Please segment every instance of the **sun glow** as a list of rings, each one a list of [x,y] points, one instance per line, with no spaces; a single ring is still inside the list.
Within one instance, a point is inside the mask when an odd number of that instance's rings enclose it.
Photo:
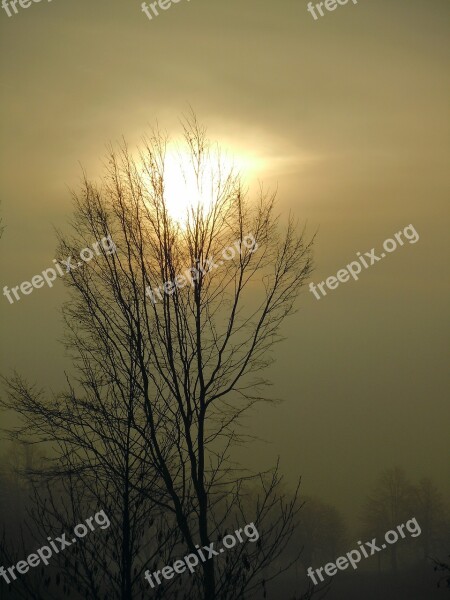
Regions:
[[[207,214],[217,197],[220,189],[231,172],[235,176],[240,174],[242,179],[247,180],[254,172],[257,162],[254,158],[247,156],[210,155],[204,162],[201,172],[197,175],[189,154],[170,149],[166,155],[164,165],[164,196],[169,215],[181,225],[186,224],[188,212],[200,208]]]

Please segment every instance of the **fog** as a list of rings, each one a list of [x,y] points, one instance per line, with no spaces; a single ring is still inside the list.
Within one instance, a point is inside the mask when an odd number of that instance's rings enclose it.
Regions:
[[[0,215],[4,229],[0,242],[1,285],[11,289],[51,266],[58,254],[56,228],[68,236],[75,211],[71,191],[81,190],[83,171],[97,182],[104,172],[107,145],[125,139],[133,151],[156,122],[177,140],[182,133],[180,121],[192,108],[211,139],[235,157],[250,157],[245,182],[255,203],[260,184],[276,192],[282,227],[291,213],[309,238],[316,234],[313,250],[314,269],[300,291],[293,313],[282,322],[282,342],[266,350],[275,360],[262,373],[272,384],[267,395],[281,402],[256,405],[242,417],[246,432],[258,439],[235,445],[229,451],[239,467],[258,474],[279,462],[284,493],[291,497],[301,476],[299,526],[285,551],[290,558],[304,545],[303,557],[277,582],[268,583],[267,598],[302,597],[309,583],[306,568],[316,569],[358,547],[358,542],[385,535],[369,498],[385,508],[390,502],[386,477],[406,491],[398,512],[387,517],[391,528],[415,517],[424,526],[421,536],[399,540],[397,564],[392,563],[393,546],[334,577],[327,598],[441,598],[447,593],[431,558],[448,563],[450,528],[450,482],[448,468],[448,336],[446,332],[448,231],[448,39],[446,28],[450,14],[449,2],[409,0],[349,3],[315,21],[301,0],[196,1],[176,3],[150,22],[137,2],[54,0],[0,16],[1,128]],[[60,341],[65,331],[60,309],[70,295],[59,278],[51,288],[45,285],[11,304],[4,294],[1,303],[1,375],[9,377],[15,370],[49,398],[67,389],[67,377],[75,377],[75,364]],[[2,432],[1,515],[6,534],[17,539],[20,528],[30,526],[35,536],[24,540],[25,555],[46,542],[29,517],[31,484],[15,473],[52,455],[52,448],[28,450]],[[380,256],[385,242],[410,225],[418,235],[416,243],[406,240],[383,258],[333,289],[324,282],[326,294],[317,299],[308,286],[322,283],[373,249]],[[22,590],[1,580],[0,597],[45,598]],[[16,410],[0,413],[5,430],[21,423]],[[42,577],[53,576],[48,589],[58,598],[55,564]],[[86,518],[102,507],[88,505]],[[172,589],[160,597],[177,598]]]

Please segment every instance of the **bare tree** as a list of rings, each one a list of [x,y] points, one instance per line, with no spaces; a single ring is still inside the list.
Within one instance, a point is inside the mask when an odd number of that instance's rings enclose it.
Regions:
[[[303,547],[302,562],[306,568],[315,564],[323,564],[332,560],[337,556],[344,551],[347,538],[347,529],[343,518],[339,511],[333,506],[326,504],[315,498],[304,498],[304,505],[300,514],[298,539],[300,547]]]
[[[84,393],[77,395],[71,386],[68,392],[57,397],[47,395],[28,386],[17,375],[7,382],[8,397],[2,404],[23,416],[24,424],[11,433],[27,443],[47,445],[53,458],[38,466],[33,466],[28,460],[22,472],[31,488],[28,514],[35,527],[28,527],[29,532],[39,547],[50,533],[67,532],[101,508],[109,515],[111,525],[106,534],[91,534],[73,549],[72,561],[64,553],[53,558],[59,563],[59,570],[47,576],[43,598],[59,598],[59,590],[51,587],[52,576],[57,589],[61,579],[68,590],[77,592],[84,598],[99,600],[106,596],[123,599],[134,598],[146,592],[143,571],[157,558],[169,558],[178,537],[178,529],[160,517],[160,511],[145,491],[147,486],[156,485],[156,474],[149,469],[148,449],[132,438],[131,423],[131,405],[117,392],[126,390],[132,396],[123,379],[119,378],[114,385],[104,385],[99,396],[100,380],[80,379],[79,384]],[[29,590],[26,579],[21,579],[19,585],[24,586],[25,598]],[[4,553],[10,556],[18,553],[7,547],[5,540]]]
[[[414,487],[400,467],[395,467],[385,471],[380,477],[372,492],[368,497],[363,508],[362,520],[367,528],[367,532],[382,538],[387,531],[408,520],[412,516],[411,512],[413,505],[413,497]],[[398,565],[398,552],[399,544],[391,544],[390,549],[391,565],[393,572],[397,571]]]
[[[293,310],[297,294],[311,272],[311,243],[290,217],[284,228],[275,212],[275,196],[261,189],[257,199],[250,200],[237,173],[226,169],[220,153],[216,153],[193,115],[184,121],[185,152],[200,201],[189,205],[182,223],[173,217],[168,206],[166,163],[168,139],[157,130],[144,140],[143,149],[134,157],[124,142],[117,151],[111,146],[100,185],[84,178],[82,191],[74,196],[76,207],[72,237],[60,236],[60,256],[71,256],[94,240],[109,237],[117,247],[117,252],[104,252],[102,258],[71,270],[65,278],[71,296],[63,311],[67,328],[66,344],[79,374],[66,393],[50,399],[29,389],[19,377],[9,382],[9,400],[3,404],[20,412],[25,424],[19,434],[36,436],[57,446],[55,476],[66,482],[68,498],[76,491],[72,512],[85,485],[93,499],[111,497],[107,510],[114,512],[122,549],[120,599],[132,598],[130,563],[143,559],[138,537],[134,541],[136,552],[132,552],[130,498],[136,512],[141,498],[147,501],[165,539],[155,550],[167,564],[167,552],[181,555],[220,540],[234,528],[253,521],[261,535],[258,542],[237,545],[226,557],[202,561],[183,597],[228,600],[260,595],[267,583],[281,569],[270,569],[290,539],[298,508],[298,491],[288,500],[281,492],[278,468],[251,475],[237,463],[237,455],[254,437],[244,429],[242,418],[257,402],[270,402],[264,371],[273,359],[274,345],[281,340],[279,326]],[[260,482],[251,510],[243,500],[248,483]],[[158,590],[175,598],[174,582],[165,582]],[[54,508],[53,515],[60,523],[63,518]],[[94,595],[97,583],[89,587]]]
[[[414,509],[415,515],[421,527],[422,532],[418,540],[422,548],[423,558],[428,559],[433,555],[441,551],[446,542],[448,542],[450,529],[449,524],[449,514],[442,495],[430,478],[422,478],[414,488]]]

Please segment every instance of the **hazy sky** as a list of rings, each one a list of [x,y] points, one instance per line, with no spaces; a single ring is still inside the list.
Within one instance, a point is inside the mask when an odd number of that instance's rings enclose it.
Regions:
[[[445,307],[448,303],[448,227],[449,89],[448,0],[363,0],[340,7],[314,22],[303,0],[183,0],[151,21],[140,11],[140,0],[55,0],[32,5],[10,18],[0,13],[1,117],[1,211],[6,229],[0,244],[1,287],[18,285],[51,265],[56,252],[53,226],[66,226],[72,210],[69,189],[79,182],[81,163],[92,177],[99,175],[106,143],[125,136],[132,146],[156,119],[170,131],[178,131],[178,117],[192,105],[212,137],[233,150],[259,158],[258,178],[279,189],[280,209],[293,211],[311,232],[319,228],[312,281],[320,282],[355,259],[355,252],[379,248],[384,240],[411,223],[420,235],[418,243],[405,245],[362,274],[359,281],[342,284],[319,301],[305,288],[296,313],[285,327],[287,341],[277,349],[277,362],[272,370],[273,394],[286,400],[280,407],[260,409],[251,425],[271,442],[263,451],[265,458],[281,455],[283,468],[290,478],[302,473],[306,490],[350,513],[359,503],[380,470],[399,463],[415,477],[430,473],[440,487],[450,493],[448,473],[448,333]],[[40,384],[57,389],[63,381],[63,370],[69,367],[56,340],[63,334],[58,309],[64,297],[64,286],[58,281],[53,289],[40,289],[11,306],[3,295],[0,302],[2,326],[1,349],[2,373],[14,367]],[[249,454],[255,466],[260,447]]]

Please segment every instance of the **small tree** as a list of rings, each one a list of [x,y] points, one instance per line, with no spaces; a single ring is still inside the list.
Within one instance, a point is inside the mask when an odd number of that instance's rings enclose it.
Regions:
[[[372,492],[368,497],[364,505],[362,517],[367,532],[382,539],[387,530],[394,529],[412,516],[411,511],[413,504],[413,498],[414,488],[402,469],[397,467],[387,470],[381,475]],[[389,545],[392,571],[397,571],[398,565],[398,544]]]
[[[418,484],[414,487],[414,495],[415,515],[421,527],[422,532],[417,542],[421,545],[424,560],[427,559],[441,550],[441,543],[443,539],[448,538],[449,527],[448,512],[446,509],[443,497],[430,478],[422,478]]]
[[[304,498],[304,502],[299,519],[299,532],[297,535],[298,545],[303,548],[301,560],[305,568],[315,565],[323,564],[332,560],[342,552],[345,548],[345,543],[347,539],[347,529],[343,518],[339,511],[333,506],[326,504],[315,498]]]

